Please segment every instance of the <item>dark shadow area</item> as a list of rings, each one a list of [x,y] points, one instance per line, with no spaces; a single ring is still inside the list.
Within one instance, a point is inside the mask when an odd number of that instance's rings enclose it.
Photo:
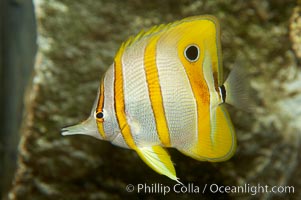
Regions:
[[[0,134],[0,198],[5,196],[11,185],[11,184],[16,166],[17,156],[17,147],[19,139],[19,131],[23,114],[24,95],[27,84],[31,76],[33,68],[35,54],[37,49],[36,40],[36,27],[33,3],[29,0],[20,1],[14,0],[1,0],[0,3],[0,82],[0,125],[1,129]]]

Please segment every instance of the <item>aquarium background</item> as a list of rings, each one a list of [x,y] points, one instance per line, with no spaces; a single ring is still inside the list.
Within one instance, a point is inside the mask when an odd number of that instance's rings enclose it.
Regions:
[[[252,0],[248,1],[220,0],[159,0],[148,1],[138,0],[87,0],[83,1],[65,0],[37,0],[33,2],[26,0],[6,0],[1,2],[0,44],[1,82],[0,183],[3,199],[125,199],[214,199],[301,199],[300,147],[301,119],[301,41],[301,4],[294,0]],[[103,73],[111,63],[120,44],[130,36],[157,24],[171,22],[189,16],[211,14],[219,18],[221,23],[223,58],[226,75],[237,64],[246,69],[250,82],[251,113],[229,107],[230,113],[237,132],[238,148],[233,158],[226,162],[216,163],[200,162],[185,156],[173,149],[168,149],[175,164],[178,176],[185,185],[192,184],[201,187],[207,184],[231,186],[249,185],[294,186],[294,192],[260,192],[253,196],[250,192],[240,193],[213,193],[208,190],[204,193],[183,192],[179,194],[171,192],[164,196],[159,192],[127,192],[126,188],[128,184],[160,184],[173,187],[174,181],[156,173],[141,161],[134,151],[123,149],[87,136],[62,137],[60,133],[60,128],[83,121],[89,114]]]

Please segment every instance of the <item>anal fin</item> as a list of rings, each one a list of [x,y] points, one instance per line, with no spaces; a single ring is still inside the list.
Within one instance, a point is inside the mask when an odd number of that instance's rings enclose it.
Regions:
[[[214,113],[213,117],[214,116],[211,120],[211,127],[212,127],[210,135],[211,135],[212,147],[212,157],[208,159],[210,160],[208,161],[215,161],[215,162],[228,160],[228,159],[232,157],[235,152],[236,148],[236,134],[231,120],[225,104],[220,104],[220,105],[216,107],[211,111]]]
[[[210,129],[206,130],[197,141],[196,144],[186,148],[178,149],[180,151],[184,154],[198,160],[203,161],[217,162],[224,161],[232,157],[236,149],[236,135],[231,120],[227,111],[224,104],[220,104],[211,110],[213,113],[210,119]]]

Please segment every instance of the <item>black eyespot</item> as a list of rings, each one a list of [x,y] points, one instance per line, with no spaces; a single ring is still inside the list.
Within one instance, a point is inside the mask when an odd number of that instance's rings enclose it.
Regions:
[[[187,60],[191,62],[194,62],[198,60],[199,56],[199,47],[197,45],[193,44],[194,45],[190,45],[184,50],[184,54]]]
[[[97,114],[96,112],[96,118],[99,119],[103,119],[104,116],[102,112],[98,112]]]

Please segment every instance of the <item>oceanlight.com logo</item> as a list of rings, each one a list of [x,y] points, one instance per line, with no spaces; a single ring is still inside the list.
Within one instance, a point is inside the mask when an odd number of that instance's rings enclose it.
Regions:
[[[213,193],[213,194],[217,193],[224,194],[222,193],[243,194],[247,194],[254,195],[262,193],[273,193],[284,194],[282,193],[293,194],[294,192],[294,186],[275,186],[263,185],[259,184],[255,185],[246,184],[239,186],[227,186],[219,185],[214,183],[210,184],[206,184],[202,186],[197,185],[193,183],[189,183],[185,185],[180,184],[176,184],[172,186],[164,185],[160,183],[148,184],[144,183],[142,184],[136,184],[138,185],[129,184],[125,187],[127,192],[135,192],[139,194],[143,193],[148,194],[161,194],[165,195],[169,193],[173,193],[184,194],[186,193],[191,194],[198,194]]]

